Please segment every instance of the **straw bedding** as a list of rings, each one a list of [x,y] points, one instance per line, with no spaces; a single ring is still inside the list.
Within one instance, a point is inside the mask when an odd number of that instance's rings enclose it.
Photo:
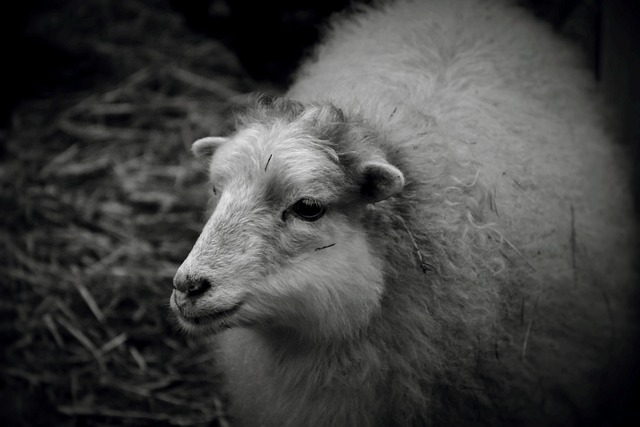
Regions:
[[[3,346],[1,408],[6,425],[226,425],[222,399],[216,394],[218,378],[203,374],[212,362],[211,355],[202,350],[202,343],[180,334],[169,318],[167,300],[173,275],[199,233],[205,207],[203,178],[187,150],[192,141],[207,134],[221,134],[227,129],[226,108],[254,87],[230,52],[218,43],[193,34],[162,0],[111,2],[96,0],[54,0],[32,18],[26,30],[72,58],[54,71],[51,64],[39,64],[48,76],[38,92],[15,110],[8,128],[2,131],[4,154],[0,168],[0,267],[2,286],[0,337]]]

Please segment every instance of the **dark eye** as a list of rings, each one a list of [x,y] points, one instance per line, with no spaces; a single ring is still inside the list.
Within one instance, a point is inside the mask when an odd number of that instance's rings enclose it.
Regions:
[[[324,215],[326,209],[324,205],[317,200],[310,198],[302,198],[293,205],[291,209],[297,216],[304,220],[309,221],[315,221]]]
[[[211,190],[214,196],[217,196],[217,190],[216,186],[213,186],[212,184]]]

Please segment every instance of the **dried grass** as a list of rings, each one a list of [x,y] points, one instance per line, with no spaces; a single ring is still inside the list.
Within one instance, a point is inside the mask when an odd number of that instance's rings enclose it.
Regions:
[[[168,300],[173,275],[198,235],[205,205],[202,173],[187,151],[191,142],[200,137],[227,131],[226,111],[230,98],[241,99],[251,86],[231,54],[218,43],[192,35],[161,0],[137,0],[122,2],[67,0],[65,9],[52,9],[38,17],[41,25],[69,49],[96,54],[111,65],[113,72],[87,90],[64,88],[39,99],[24,102],[15,114],[6,141],[8,154],[0,166],[0,264],[3,297],[0,301],[2,347],[2,416],[9,425],[227,425],[217,379],[209,371],[214,361],[197,339],[181,336],[169,319]],[[65,19],[80,23],[72,28],[55,23]]]

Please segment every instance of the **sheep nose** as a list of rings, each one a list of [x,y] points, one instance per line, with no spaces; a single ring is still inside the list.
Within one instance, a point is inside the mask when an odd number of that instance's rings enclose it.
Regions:
[[[196,297],[205,293],[211,287],[211,283],[206,278],[194,277],[178,271],[173,280],[173,288],[184,296],[187,297]]]

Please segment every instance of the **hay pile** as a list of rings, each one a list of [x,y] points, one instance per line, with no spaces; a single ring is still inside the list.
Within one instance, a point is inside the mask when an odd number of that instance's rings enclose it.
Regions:
[[[35,99],[25,101],[14,113],[10,129],[4,132],[6,153],[0,167],[0,271],[2,279],[0,311],[3,354],[1,406],[4,425],[226,425],[222,397],[216,393],[217,379],[207,372],[213,361],[199,340],[181,335],[169,318],[168,299],[175,270],[188,253],[202,226],[207,193],[204,175],[187,150],[196,137],[226,132],[229,100],[254,88],[230,53],[218,43],[192,34],[162,0],[103,1],[99,0],[56,0],[48,3],[48,9],[35,17],[31,28],[78,57],[96,57],[105,66],[88,87],[52,87]],[[67,76],[68,81],[88,79],[81,66],[77,75]]]

